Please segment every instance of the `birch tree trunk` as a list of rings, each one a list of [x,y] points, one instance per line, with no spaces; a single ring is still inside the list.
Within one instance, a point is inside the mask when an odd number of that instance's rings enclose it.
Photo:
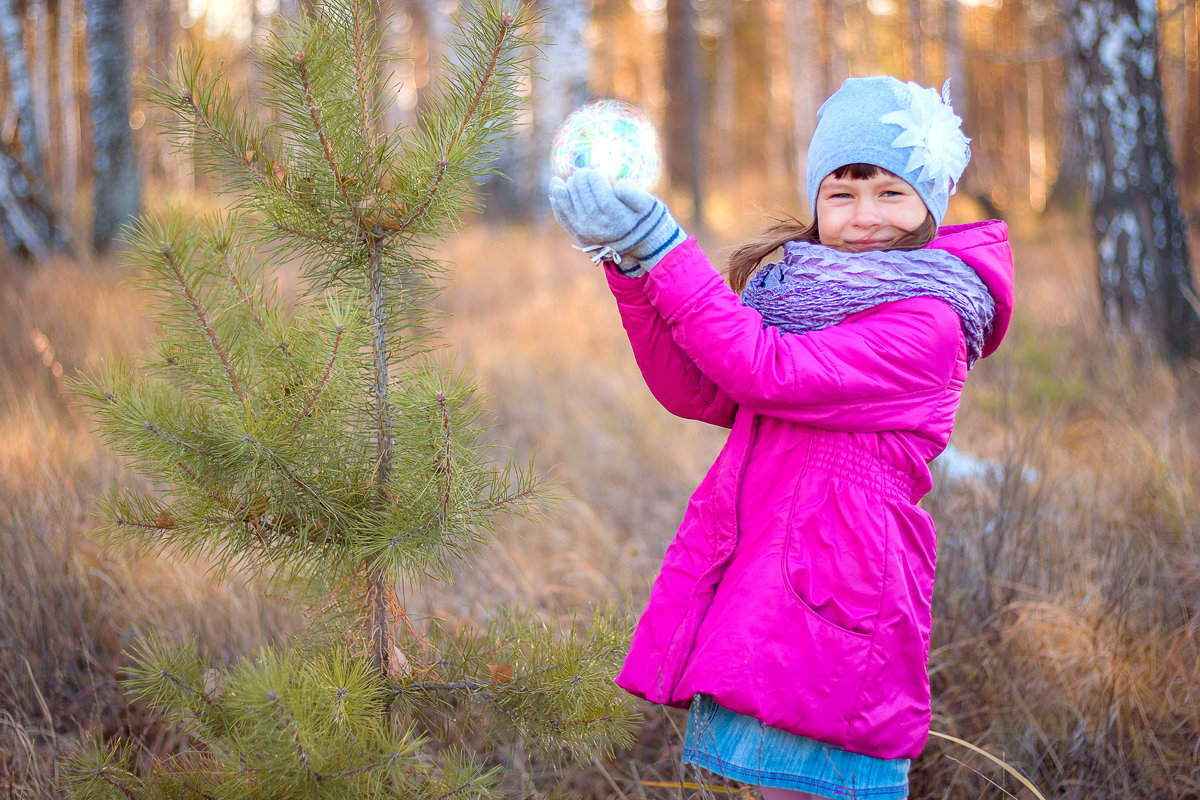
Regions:
[[[535,83],[532,97],[533,123],[528,140],[513,139],[514,144],[525,145],[520,156],[527,167],[517,174],[530,174],[532,179],[528,184],[530,192],[527,202],[528,212],[536,223],[543,224],[548,220],[546,194],[551,175],[548,155],[554,133],[558,125],[569,113],[587,100],[589,95],[588,82],[591,71],[591,51],[586,38],[592,4],[581,0],[541,0],[545,11],[546,28],[553,41],[545,50],[545,58],[540,66],[546,79]]]
[[[1146,340],[1148,345],[1175,361],[1200,354],[1200,322],[1190,269],[1187,238],[1178,201],[1175,173],[1164,114],[1158,58],[1157,9],[1154,0],[1072,0],[1068,3],[1066,26],[1071,41],[1067,61],[1074,109],[1078,112],[1086,151],[1088,194],[1099,258],[1099,282],[1104,311],[1111,325]]]
[[[53,153],[51,113],[51,104],[53,96],[50,90],[51,49],[50,18],[45,0],[34,0],[28,5],[34,25],[34,42],[33,101],[37,134],[45,140],[38,143],[39,159],[44,151]],[[53,170],[53,165],[43,160],[39,166],[43,194],[53,178],[48,172]]]
[[[92,242],[95,250],[101,254],[110,248],[125,223],[140,212],[140,185],[129,120],[130,98],[130,70],[125,18],[122,0],[85,0],[84,7],[87,22],[88,58],[91,75],[91,89],[95,176]]]
[[[17,155],[0,143],[0,237],[11,252],[24,259],[35,261],[41,261],[53,252],[67,252],[69,248],[56,216],[51,209],[46,207],[35,192]]]
[[[591,66],[591,52],[585,37],[590,17],[590,4],[579,0],[539,0],[550,41],[542,47],[543,57],[536,66],[543,78],[531,86],[530,116],[517,135],[505,140],[496,168],[500,174],[489,179],[486,188],[488,218],[493,219],[529,221],[539,227],[549,223],[546,192],[551,176],[549,153],[554,133],[559,123],[572,111],[588,99],[588,82]]]

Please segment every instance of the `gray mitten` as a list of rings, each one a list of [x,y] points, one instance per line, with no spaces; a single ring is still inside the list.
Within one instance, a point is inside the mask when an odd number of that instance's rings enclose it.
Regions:
[[[639,275],[653,268],[671,248],[685,240],[686,235],[660,200],[630,181],[619,181],[614,185],[600,172],[590,169],[581,169],[572,174],[568,180],[552,179],[549,195],[550,206],[558,222],[596,262],[605,259],[613,260],[620,272],[629,275]],[[634,263],[622,263],[627,258]]]

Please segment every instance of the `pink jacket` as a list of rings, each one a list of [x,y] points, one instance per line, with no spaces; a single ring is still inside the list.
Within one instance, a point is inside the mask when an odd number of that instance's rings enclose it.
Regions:
[[[640,369],[656,398],[674,414],[731,428],[728,440],[688,504],[684,520],[668,549],[617,683],[630,692],[651,701],[683,707],[700,691],[733,711],[756,717],[767,724],[874,757],[917,757],[928,736],[931,707],[927,670],[936,551],[935,526],[917,502],[932,486],[928,464],[947,444],[967,371],[966,346],[959,319],[947,303],[927,296],[907,299],[862,312],[824,330],[797,335],[769,328],[726,287],[694,240],[687,240],[643,278],[626,278],[609,269],[609,280]],[[993,353],[1007,329],[1013,300],[1012,263],[1005,223],[995,221],[943,228],[931,246],[948,250],[975,268],[993,295],[998,313],[983,355]]]

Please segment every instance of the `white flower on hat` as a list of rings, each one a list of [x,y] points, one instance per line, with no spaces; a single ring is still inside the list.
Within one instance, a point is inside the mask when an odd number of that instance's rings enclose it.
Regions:
[[[956,115],[950,105],[948,79],[943,86],[941,94],[911,81],[897,91],[902,108],[879,117],[881,123],[899,125],[904,131],[890,143],[896,148],[912,148],[904,171],[911,174],[918,169],[917,180],[921,184],[930,183],[941,190],[953,195],[956,183],[965,169],[970,157],[969,140],[961,131],[961,118]]]

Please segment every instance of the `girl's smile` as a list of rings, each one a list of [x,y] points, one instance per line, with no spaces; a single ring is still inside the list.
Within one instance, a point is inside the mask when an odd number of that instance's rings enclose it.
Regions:
[[[922,199],[908,183],[890,172],[879,169],[874,176],[864,179],[838,178],[831,174],[824,179],[819,187],[815,209],[820,243],[837,250],[855,252],[885,249],[900,237],[917,230],[924,222],[929,213]]]

